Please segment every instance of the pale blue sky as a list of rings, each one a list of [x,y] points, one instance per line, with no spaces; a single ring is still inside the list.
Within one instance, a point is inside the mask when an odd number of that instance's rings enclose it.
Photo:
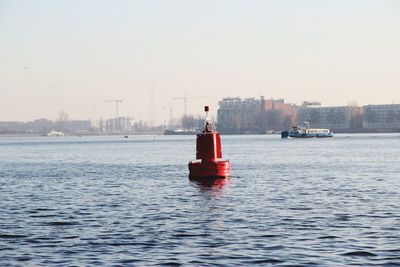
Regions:
[[[255,97],[262,95],[266,97],[283,98],[288,102],[299,103],[304,100],[319,100],[325,105],[344,105],[354,100],[360,104],[400,102],[400,1],[299,1],[235,1],[231,0],[197,1],[144,0],[140,1],[12,1],[0,0],[0,120],[29,120],[42,117],[55,119],[59,110],[67,112],[71,118],[110,117],[114,116],[114,106],[103,101],[107,99],[123,99],[119,114],[149,119],[151,115],[151,88],[155,91],[156,117],[158,122],[168,119],[170,106],[174,106],[174,116],[183,114],[183,102],[171,100],[177,96],[210,96],[207,98],[188,100],[188,112],[202,113],[202,105],[208,103],[215,111],[218,99],[226,96]]]

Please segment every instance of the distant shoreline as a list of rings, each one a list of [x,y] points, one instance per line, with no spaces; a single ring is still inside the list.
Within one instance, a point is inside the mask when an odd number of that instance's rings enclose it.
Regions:
[[[147,136],[151,135],[156,136],[181,136],[196,135],[194,134],[176,134],[170,135],[172,134],[154,133],[137,133],[133,134],[128,134],[130,135],[122,134],[66,134],[63,136],[58,137],[58,138],[63,137],[77,137],[79,138],[84,137],[107,136],[122,136],[120,137],[129,136]],[[394,133],[392,134],[400,133],[400,129],[396,131],[333,131],[334,134],[385,134]],[[56,138],[56,136],[49,136],[41,134],[21,134],[15,133],[17,134],[0,134],[0,138],[5,137],[39,137]],[[223,135],[280,135],[280,133],[254,133],[249,132],[245,133],[220,133]]]

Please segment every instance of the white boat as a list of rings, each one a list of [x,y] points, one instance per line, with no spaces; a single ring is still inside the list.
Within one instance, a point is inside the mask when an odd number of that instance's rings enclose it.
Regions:
[[[65,136],[64,135],[64,133],[62,132],[57,131],[53,130],[49,132],[49,134],[48,132],[46,136],[53,137]]]
[[[310,128],[310,124],[309,120],[304,122],[304,127],[293,126],[291,130],[289,131],[285,131],[281,133],[281,137],[284,138],[290,137],[293,138],[324,138],[333,137],[333,133],[328,129],[322,129]]]

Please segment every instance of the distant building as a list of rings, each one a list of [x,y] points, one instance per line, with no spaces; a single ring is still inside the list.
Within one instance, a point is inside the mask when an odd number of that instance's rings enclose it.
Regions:
[[[38,119],[38,120],[26,122],[10,121],[0,122],[0,134],[44,134],[53,129],[54,128],[54,124],[53,122],[46,119]]]
[[[302,107],[318,106],[321,106],[321,102],[315,101],[303,101],[302,103]]]
[[[302,125],[304,121],[310,121],[311,127],[314,128],[326,128],[330,129],[334,131],[342,130],[351,128],[352,108],[349,106],[323,107],[306,107],[302,106],[298,108],[297,117],[297,124]]]
[[[265,99],[261,95],[260,99],[250,98],[242,99],[238,97],[225,98],[219,101],[218,118],[218,130],[223,133],[264,133],[268,130],[275,130],[279,131],[291,126],[294,122],[296,117],[296,106],[292,104],[288,104],[284,103],[284,99]]]
[[[0,122],[0,133],[4,134],[21,133],[25,132],[27,131],[25,127],[23,122],[11,121],[8,121],[4,122]]]
[[[261,119],[262,132],[265,132],[269,130],[278,131],[284,130],[290,128],[295,123],[297,114],[297,109],[296,105],[292,104],[285,103],[283,99],[265,99],[261,96],[262,114],[262,121]]]
[[[127,117],[118,117],[120,118],[109,119],[101,122],[101,126],[103,131],[107,134],[125,134],[132,133],[133,125],[133,121],[131,118]]]
[[[63,128],[65,132],[77,134],[85,134],[90,132],[91,130],[91,121],[89,120],[69,120],[71,121],[67,121],[63,122]]]
[[[259,119],[261,108],[261,99],[250,98],[242,99],[238,97],[227,97],[229,98],[224,98],[219,102],[218,117],[218,122],[217,126],[219,131],[223,133],[256,133],[260,132],[260,126]]]
[[[363,128],[367,130],[373,130],[378,132],[383,131],[381,132],[390,131],[400,131],[400,104],[386,104],[382,105],[369,105],[363,106]]]

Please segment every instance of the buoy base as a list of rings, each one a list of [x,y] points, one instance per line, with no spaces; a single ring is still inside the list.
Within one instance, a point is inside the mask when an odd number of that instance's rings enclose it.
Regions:
[[[193,162],[189,162],[188,167],[189,165],[189,178],[193,179],[206,178],[225,178],[230,177],[231,171],[231,166],[230,162],[227,160],[225,161],[205,162],[197,161]]]

